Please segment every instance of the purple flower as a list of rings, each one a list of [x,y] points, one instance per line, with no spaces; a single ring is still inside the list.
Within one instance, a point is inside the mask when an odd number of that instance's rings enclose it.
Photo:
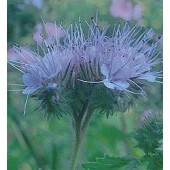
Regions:
[[[123,41],[119,45],[117,44],[115,48],[112,48],[108,55],[109,60],[102,61],[104,62],[101,66],[101,71],[105,78],[102,82],[106,85],[105,86],[112,89],[125,90],[130,86],[130,82],[136,85],[135,80],[140,80],[138,79],[145,80],[151,82],[155,82],[157,77],[159,74],[159,72],[156,72],[152,71],[152,68],[155,64],[155,62],[150,55],[156,47],[155,44],[145,49],[140,43],[146,40],[143,37],[134,47],[128,46],[124,49],[123,49],[125,45]],[[116,42],[118,42],[122,39],[118,38],[117,38]],[[123,38],[123,35],[120,35],[121,38]],[[150,36],[148,35],[147,39]]]
[[[88,35],[86,36],[81,25],[81,21],[73,26],[72,24],[67,28],[60,27],[59,29],[63,32],[64,37],[61,40],[56,37],[50,38],[50,43],[45,39],[43,39],[43,44],[38,44],[39,48],[36,50],[44,53],[44,57],[38,53],[16,46],[14,48],[20,58],[20,62],[10,61],[10,64],[24,73],[23,78],[23,82],[26,87],[23,92],[25,94],[32,93],[42,86],[48,86],[48,83],[55,83],[58,85],[68,82],[74,86],[78,80],[89,83],[103,83],[107,88],[112,89],[128,91],[134,93],[129,88],[135,86],[142,90],[138,81],[142,80],[150,82],[160,82],[156,79],[161,77],[161,71],[154,70],[154,67],[162,61],[158,57],[160,53],[155,53],[159,43],[153,41],[154,33],[152,30],[144,30],[138,27],[139,23],[132,28],[130,28],[128,21],[121,30],[120,26],[114,26],[112,36],[108,36],[107,33],[108,27],[100,30],[97,24],[92,17],[91,23],[87,23],[88,29]],[[29,56],[30,60],[23,60],[25,56]],[[60,79],[54,80],[54,78],[60,76]]]
[[[53,56],[53,53],[48,53],[43,57],[40,56],[32,51],[26,49],[22,47],[18,47],[16,46],[14,47],[13,47],[15,51],[18,55],[19,61],[13,61],[9,60],[8,62],[13,66],[19,70],[24,73],[22,78],[23,82],[26,87],[23,91],[23,94],[30,94],[37,90],[39,88],[46,84],[46,82],[47,82],[56,76],[62,69],[60,62],[56,56]],[[32,59],[30,60],[24,60],[26,56]]]
[[[130,20],[135,19],[133,20],[138,20],[142,19],[143,11],[143,5],[140,3],[134,4],[133,5],[131,1],[127,0],[112,0],[112,1],[111,5],[109,9],[112,16],[121,18],[125,20]]]
[[[45,24],[44,22],[44,26],[47,34],[45,38],[45,41],[50,45],[52,45],[54,42],[53,37],[55,37],[55,39],[59,39],[63,37],[64,36],[64,32],[62,31],[60,27],[55,24],[50,22],[46,22]],[[33,33],[33,37],[34,41],[40,44],[42,44],[44,42],[44,38],[42,32],[43,34],[43,25],[38,23],[39,24],[36,24],[35,28],[35,32]]]
[[[92,95],[92,90],[96,91],[100,87],[102,92],[104,90],[105,97],[110,101],[107,108],[99,100],[94,102],[95,107],[104,109],[112,108],[113,104],[113,99],[108,93],[108,89],[110,89],[112,94],[117,91],[121,91],[136,94],[144,94],[145,92],[142,87],[145,83],[161,82],[158,80],[162,75],[162,71],[158,71],[157,65],[161,63],[162,58],[159,58],[161,52],[158,47],[159,41],[155,40],[155,33],[151,30],[144,30],[137,24],[131,28],[128,22],[121,28],[121,25],[99,29],[96,21],[92,18],[90,23],[86,22],[88,29],[86,34],[82,27],[81,21],[75,25],[70,24],[67,29],[60,25],[59,31],[63,32],[63,38],[58,38],[58,36],[48,36],[50,31],[45,28],[47,35],[42,35],[42,42],[36,42],[37,49],[34,50],[16,45],[12,48],[17,56],[8,58],[8,63],[18,70],[23,73],[22,79],[24,84],[9,84],[16,86],[24,86],[23,93],[27,95],[24,110],[24,114],[25,114],[28,98],[30,94],[34,97],[41,101],[41,108],[46,110],[46,113],[53,113],[54,116],[60,117],[62,113],[66,113],[72,109],[74,98],[78,100],[86,102],[87,95]],[[108,29],[112,29],[114,32],[110,35],[107,34]],[[92,98],[96,99],[95,94],[93,94]],[[98,86],[99,83],[104,85],[102,86]],[[96,106],[96,102],[100,104]],[[48,37],[49,41],[45,38]]]
[[[96,56],[96,58],[99,62],[99,66],[100,70],[104,77],[99,77],[100,81],[96,81],[80,80],[88,83],[104,83],[105,86],[110,89],[124,90],[132,93],[136,93],[129,90],[130,86],[135,86],[139,89],[143,91],[140,85],[139,80],[150,82],[161,82],[156,80],[161,77],[161,71],[155,71],[155,66],[161,62],[161,58],[157,58],[161,52],[157,50],[158,46],[158,42],[153,41],[153,39],[155,35],[152,29],[143,31],[142,28],[138,28],[138,24],[131,28],[127,22],[121,30],[119,26],[114,28],[114,31],[111,37],[103,36],[103,32],[97,35],[100,31],[97,29],[94,40],[96,41],[95,46],[91,46],[93,49],[93,57]],[[152,41],[152,43],[149,42]],[[88,52],[89,54],[89,49]]]
[[[105,81],[105,85],[108,86],[113,89],[116,88],[119,90],[124,90],[128,88],[131,82],[132,83],[136,85],[135,80],[139,80],[140,79],[145,80],[151,82],[155,82],[157,77],[160,76],[160,72],[152,71],[153,67],[160,61],[156,61],[154,57],[154,53],[156,46],[157,48],[157,43],[153,44],[149,46],[145,46],[150,39],[151,39],[154,34],[150,29],[148,32],[145,32],[145,35],[139,39],[136,40],[128,37],[133,37],[130,32],[122,31],[122,33],[118,36],[116,35],[113,39],[114,42],[116,42],[115,46],[108,55],[110,59],[103,64],[101,68],[102,73],[104,74],[106,78],[104,81]],[[125,44],[128,43],[133,42],[131,44],[127,45]]]

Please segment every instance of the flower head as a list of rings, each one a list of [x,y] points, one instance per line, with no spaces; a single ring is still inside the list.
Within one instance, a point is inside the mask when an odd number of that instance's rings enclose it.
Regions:
[[[160,82],[156,79],[161,77],[161,71],[156,71],[156,67],[162,60],[158,58],[160,53],[157,53],[158,43],[153,41],[154,33],[152,30],[144,30],[137,24],[131,28],[128,21],[121,29],[121,25],[100,29],[98,26],[96,21],[92,18],[90,23],[86,22],[88,30],[87,35],[81,26],[81,21],[75,25],[71,24],[66,28],[60,25],[60,30],[62,30],[64,36],[60,39],[56,36],[50,37],[50,41],[48,41],[44,38],[42,43],[37,45],[36,53],[32,51],[19,46],[13,46],[18,55],[19,61],[13,61],[9,60],[9,63],[23,73],[23,82],[26,87],[23,91],[24,94],[31,94],[39,92],[38,97],[40,99],[49,106],[51,106],[47,100],[44,102],[45,99],[52,101],[54,105],[62,99],[66,104],[69,100],[69,106],[75,105],[70,100],[61,97],[66,93],[70,94],[72,98],[79,100],[75,102],[86,103],[87,97],[95,95],[93,91],[99,84],[104,85],[105,89],[113,91],[123,91],[133,93],[138,93],[136,89],[143,91],[141,85],[143,85],[143,81],[150,82]],[[113,29],[112,36],[108,35],[107,30],[109,29]],[[24,60],[26,55],[29,60]],[[60,92],[60,95],[56,94]]]
[[[11,61],[10,59],[9,63],[17,68],[19,67],[24,74],[23,74],[22,78],[23,82],[26,87],[23,91],[23,94],[30,94],[37,90],[39,88],[46,84],[46,82],[47,82],[56,76],[60,72],[62,68],[60,62],[52,53],[48,54],[47,54],[43,57],[40,56],[32,51],[29,51],[29,50],[22,47],[18,47],[16,46],[14,47],[13,47],[16,53],[18,54],[19,59],[18,63],[17,61]],[[25,56],[28,56],[26,57],[30,59],[29,60],[25,60]]]
[[[159,61],[155,61],[154,54],[155,56],[154,51],[155,51],[157,47],[157,43],[152,43],[151,45],[147,46],[148,43],[152,38],[154,34],[152,30],[146,31],[139,38],[135,38],[135,34],[137,33],[134,26],[133,31],[131,30],[125,29],[126,27],[125,25],[124,29],[120,30],[118,29],[116,34],[113,38],[112,36],[111,42],[112,48],[109,48],[109,50],[106,55],[107,55],[107,59],[103,61],[103,63],[101,66],[101,71],[105,78],[103,81],[106,87],[113,89],[115,88],[119,90],[126,90],[130,85],[130,83],[135,84],[135,80],[145,80],[149,82],[155,82],[157,77],[159,76],[160,72],[152,71],[152,69]]]

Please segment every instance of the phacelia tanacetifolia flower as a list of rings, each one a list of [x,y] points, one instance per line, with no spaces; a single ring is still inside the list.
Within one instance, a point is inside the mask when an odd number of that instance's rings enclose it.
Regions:
[[[95,46],[92,46],[93,50],[93,55],[99,62],[100,72],[104,75],[100,77],[100,81],[92,82],[85,80],[80,80],[88,83],[104,83],[105,86],[111,89],[124,90],[133,93],[132,91],[128,90],[131,84],[139,89],[143,91],[140,86],[140,82],[138,85],[139,80],[144,80],[148,82],[161,82],[156,79],[161,77],[162,71],[156,71],[155,66],[161,63],[162,58],[159,58],[161,51],[158,51],[158,42],[153,42],[154,33],[152,29],[147,30],[143,30],[143,28],[138,28],[138,24],[131,28],[129,26],[128,21],[121,30],[120,26],[115,26],[113,33],[111,37],[105,36],[102,39],[102,31],[99,37],[97,35],[95,38],[96,41]]]
[[[153,71],[153,67],[161,61],[156,58],[159,54],[159,52],[156,56],[155,53],[154,53],[157,47],[157,43],[153,43],[149,46],[148,43],[152,38],[154,34],[153,34],[152,30],[146,31],[142,34],[144,35],[137,38],[134,37],[135,33],[138,33],[134,30],[125,30],[125,27],[123,30],[119,30],[119,27],[116,32],[115,35],[111,40],[111,46],[113,47],[108,49],[110,50],[106,53],[107,57],[103,62],[101,66],[101,71],[105,78],[103,81],[106,87],[113,89],[122,90],[127,90],[131,83],[139,87],[135,82],[135,81],[140,80],[145,80],[149,82],[156,82],[156,79],[161,76],[159,71]]]
[[[69,89],[75,90],[82,85],[82,89],[90,84],[96,87],[98,83],[102,83],[107,88],[113,90],[125,91],[135,93],[131,87],[135,86],[137,88],[142,91],[139,80],[150,82],[160,82],[156,79],[161,77],[161,71],[157,71],[156,66],[161,62],[161,58],[159,58],[161,52],[157,50],[159,43],[154,41],[154,33],[151,29],[145,30],[137,24],[131,28],[128,21],[121,29],[121,25],[100,29],[98,26],[96,21],[92,18],[90,23],[86,22],[88,30],[87,34],[83,28],[80,19],[78,24],[71,24],[66,28],[60,27],[65,36],[60,39],[54,36],[52,36],[49,44],[44,35],[41,36],[44,38],[43,43],[39,44],[37,43],[37,47],[36,51],[26,50],[25,48],[18,46],[13,47],[18,55],[19,61],[15,61],[9,60],[9,63],[23,73],[23,82],[26,87],[23,91],[24,94],[32,94],[38,90],[44,88],[48,90],[51,84],[55,85],[54,91],[55,95],[51,95],[52,100],[56,97],[57,102],[59,97],[56,93],[59,88],[63,92],[61,96]],[[113,33],[109,36],[109,30],[113,29]],[[25,60],[26,56],[30,58],[29,60]],[[48,30],[46,28],[47,33],[48,35]],[[88,95],[93,93],[89,92]]]
[[[34,52],[27,49],[20,47],[17,46],[13,47],[15,51],[19,56],[19,61],[13,61],[9,60],[8,62],[13,66],[19,70],[24,73],[22,77],[23,82],[26,87],[23,91],[23,94],[30,94],[37,90],[39,88],[43,86],[49,80],[55,77],[60,72],[62,68],[60,63],[57,57],[53,56],[53,54],[47,54],[43,57],[40,56]],[[26,57],[27,55],[27,59]]]

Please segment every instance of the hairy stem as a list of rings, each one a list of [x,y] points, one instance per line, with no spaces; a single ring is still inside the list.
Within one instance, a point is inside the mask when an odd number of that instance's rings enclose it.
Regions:
[[[82,124],[82,130],[85,134],[86,129],[91,118],[93,114],[93,111],[89,109],[87,114],[85,118],[83,123]]]
[[[76,164],[77,161],[80,148],[81,141],[82,141],[79,133],[79,136],[76,136],[74,147],[71,159],[70,166],[69,170],[75,170]]]
[[[74,117],[75,125],[75,134],[76,132],[75,138],[75,142],[73,150],[71,159],[70,163],[69,170],[75,170],[78,157],[80,149],[81,144],[85,133],[91,117],[93,112],[89,110],[89,106],[87,103],[86,108],[87,109],[83,109],[84,113],[83,113],[82,112],[80,117]],[[83,116],[81,115],[83,114]],[[83,118],[84,116],[84,120]]]

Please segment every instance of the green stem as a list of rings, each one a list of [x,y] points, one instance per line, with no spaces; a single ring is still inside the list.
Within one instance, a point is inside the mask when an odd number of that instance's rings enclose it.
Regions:
[[[80,150],[81,138],[79,137],[80,138],[76,138],[74,147],[72,156],[69,170],[75,170],[76,164],[78,158],[79,150]]]
[[[76,135],[75,142],[72,155],[71,159],[70,164],[69,170],[75,170],[77,161],[80,148],[82,141],[88,125],[93,112],[92,111],[88,109],[88,105],[87,104],[86,110],[84,113],[84,115],[86,111],[87,112],[86,116],[85,117],[84,122],[83,120],[82,122],[83,118],[82,116],[81,119],[75,119],[75,129]]]

